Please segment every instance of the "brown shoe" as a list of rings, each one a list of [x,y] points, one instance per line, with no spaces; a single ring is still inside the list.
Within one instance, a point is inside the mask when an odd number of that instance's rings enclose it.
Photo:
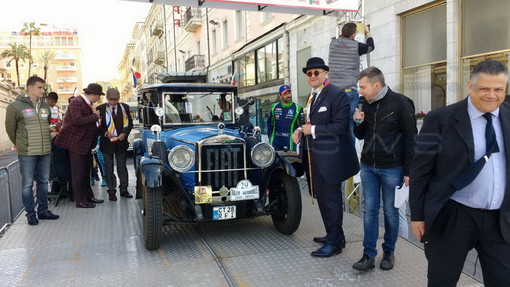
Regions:
[[[130,193],[126,191],[127,192],[121,192],[120,195],[122,197],[129,198],[133,198],[133,197]]]
[[[79,208],[94,208],[95,206],[96,205],[88,202],[82,202],[80,203],[76,203],[76,207]]]
[[[115,193],[110,193],[108,194],[109,196],[109,200],[112,201],[117,201],[117,197]]]

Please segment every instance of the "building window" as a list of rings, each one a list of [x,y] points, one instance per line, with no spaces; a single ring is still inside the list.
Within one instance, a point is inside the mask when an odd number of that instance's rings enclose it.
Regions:
[[[461,25],[462,25],[461,35],[462,41],[462,58],[461,62],[462,68],[461,94],[459,100],[467,95],[467,83],[469,80],[471,72],[475,65],[484,60],[489,59],[498,60],[508,67],[510,66],[510,36],[508,32],[508,25],[502,25],[502,23],[509,23],[510,19],[510,14],[507,13],[510,8],[510,1],[506,0],[495,0],[491,1],[491,5],[483,5],[484,1],[464,0],[462,3]],[[507,94],[510,87],[507,85]]]
[[[228,27],[227,25],[228,23],[226,19],[223,21],[222,22],[222,49],[227,48],[228,44]]]
[[[242,11],[238,11],[235,11],[235,20],[236,26],[235,35],[235,39],[238,40],[242,38],[243,38],[243,22]]]
[[[262,12],[261,15],[261,22],[263,23],[271,19],[272,17],[272,13],[270,12]]]
[[[236,71],[239,72],[239,87],[250,86],[281,78],[283,75],[283,60],[281,59],[283,55],[278,51],[281,51],[279,46],[282,42],[280,38],[266,45],[246,54],[242,57],[236,60],[235,63]]]
[[[59,37],[55,37],[55,44],[56,46],[60,46],[61,44],[61,38]]]
[[[68,44],[69,46],[73,46],[74,45],[74,41],[73,37],[68,37]]]
[[[217,34],[215,29],[214,28],[211,32],[211,50],[213,55],[217,53]]]
[[[446,42],[447,38],[446,31],[446,5],[445,2],[417,11],[402,16],[402,61],[403,65],[402,76],[403,93],[414,101],[416,112],[419,118],[430,111],[446,105]]]

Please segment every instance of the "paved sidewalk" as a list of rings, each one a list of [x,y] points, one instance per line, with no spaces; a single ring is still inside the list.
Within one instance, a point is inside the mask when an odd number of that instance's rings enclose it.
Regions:
[[[362,255],[363,224],[361,218],[345,213],[344,226],[348,243],[342,254],[327,258],[313,258],[309,253],[320,246],[312,241],[312,237],[323,235],[324,231],[317,204],[312,205],[306,190],[302,190],[303,214],[301,225],[295,233],[289,236],[282,235],[275,230],[269,216],[247,219],[192,225],[177,225],[165,226],[161,247],[156,251],[147,251],[143,245],[143,232],[140,200],[120,198],[115,202],[107,200],[93,209],[78,209],[67,199],[62,200],[57,207],[50,203],[50,209],[62,217],[57,221],[42,220],[38,226],[29,226],[24,218],[18,219],[0,240],[0,286],[251,286],[367,286],[371,287],[382,286],[426,286],[426,260],[422,250],[408,241],[401,239],[397,242],[396,265],[392,271],[383,271],[379,267],[367,272],[356,271],[351,266]],[[462,273],[458,286],[472,287],[483,285]],[[96,198],[107,199],[106,189],[95,184],[94,189]],[[134,174],[131,170],[129,192],[134,193]],[[381,258],[378,254],[377,265]]]

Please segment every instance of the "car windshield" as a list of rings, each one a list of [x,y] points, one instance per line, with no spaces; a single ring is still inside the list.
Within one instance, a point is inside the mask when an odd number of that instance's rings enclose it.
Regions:
[[[208,124],[220,122],[234,122],[233,105],[233,97],[231,92],[168,92],[163,94],[163,107],[165,111],[164,124],[184,124],[188,123],[201,124]]]

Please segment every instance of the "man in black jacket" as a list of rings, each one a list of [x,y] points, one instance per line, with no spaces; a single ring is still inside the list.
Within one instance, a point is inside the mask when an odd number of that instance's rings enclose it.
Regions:
[[[495,60],[484,60],[474,67],[468,85],[468,97],[457,103],[429,112],[425,118],[417,140],[415,157],[411,165],[410,200],[412,227],[413,232],[424,245],[425,254],[428,261],[428,286],[456,286],[463,268],[468,251],[475,248],[479,257],[485,286],[510,286],[510,186],[508,182],[510,175],[510,104],[505,101],[505,92],[508,81],[508,71],[504,64]]]
[[[128,137],[133,126],[132,119],[128,105],[124,103],[119,103],[120,93],[116,88],[108,88],[106,96],[108,102],[97,107],[97,110],[100,111],[101,118],[100,137],[100,149],[103,154],[104,158],[106,174],[106,183],[110,201],[117,201],[116,192],[116,177],[113,170],[114,164],[114,155],[117,163],[117,172],[120,182],[119,188],[121,197],[130,198],[134,197],[128,191],[128,173],[126,165],[127,150],[129,146]]]
[[[398,235],[399,223],[399,210],[394,207],[395,187],[403,183],[409,186],[409,167],[414,151],[415,139],[417,131],[414,104],[411,99],[392,91],[385,83],[384,76],[377,67],[369,67],[361,72],[359,78],[359,93],[365,97],[366,101],[363,105],[362,111],[356,109],[353,119],[357,123],[354,129],[355,136],[364,142],[361,159],[361,178],[365,201],[363,255],[361,259],[353,265],[354,269],[365,271],[375,267],[376,247],[379,227],[378,222],[381,195],[382,193],[385,231],[382,247],[384,253],[379,267],[384,270],[391,270],[394,265],[394,250]]]

